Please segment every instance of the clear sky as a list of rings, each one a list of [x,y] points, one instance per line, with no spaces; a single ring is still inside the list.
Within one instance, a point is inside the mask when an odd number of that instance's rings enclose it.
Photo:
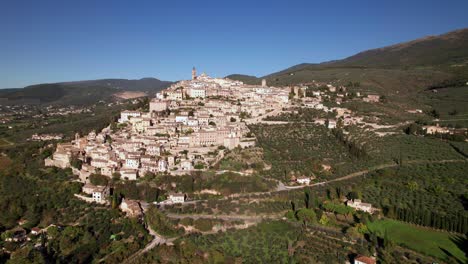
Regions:
[[[468,27],[468,0],[450,1],[394,0],[390,1],[368,0],[317,1],[309,0],[300,1],[290,0],[277,1],[243,0],[228,1],[164,0],[136,1],[100,0],[2,0],[0,4],[0,88],[19,87],[37,83],[106,78],[131,78],[154,77],[166,80],[189,79],[192,66],[213,76],[221,77],[234,73],[240,73],[261,76],[304,62],[319,62],[343,58],[367,49],[380,47],[429,35],[440,34],[453,30]]]

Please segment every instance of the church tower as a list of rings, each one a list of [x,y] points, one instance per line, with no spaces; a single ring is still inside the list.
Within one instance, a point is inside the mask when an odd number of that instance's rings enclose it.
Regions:
[[[195,80],[197,78],[196,73],[196,69],[197,68],[193,67],[192,72],[192,80]]]

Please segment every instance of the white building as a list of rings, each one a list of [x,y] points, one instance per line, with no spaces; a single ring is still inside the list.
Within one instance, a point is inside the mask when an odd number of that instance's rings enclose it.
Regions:
[[[182,123],[186,125],[188,121],[189,116],[188,118],[188,116],[178,115],[180,116],[176,116],[175,119],[176,123]]]
[[[161,158],[158,162],[158,170],[161,172],[163,172],[167,171],[168,164],[166,160],[162,159]]]
[[[87,183],[83,186],[82,190],[84,193],[92,195],[92,200],[98,203],[102,203],[105,202],[105,198],[109,195],[109,188],[106,186],[98,186]]]
[[[308,185],[310,184],[311,180],[309,177],[300,177],[296,179],[297,183],[301,184]]]
[[[195,98],[205,98],[206,96],[206,90],[204,89],[195,88],[191,88],[190,91],[190,97]]]
[[[173,203],[184,203],[185,201],[185,195],[183,194],[169,194],[168,200]]]
[[[121,116],[119,120],[118,121],[119,123],[123,123],[127,122],[133,117],[140,117],[141,115],[142,114],[138,111],[130,111],[126,110],[121,112]]]
[[[166,111],[169,107],[169,102],[164,100],[154,100],[154,99],[150,102],[149,107],[150,112],[155,112]]]
[[[347,202],[347,206],[349,206],[357,210],[363,211],[366,212],[371,213],[375,210],[372,207],[372,205],[368,203],[364,203],[359,199],[355,199],[353,200],[348,200]]]
[[[128,157],[125,160],[125,166],[126,168],[137,169],[139,168],[140,162],[138,158]]]
[[[131,170],[126,169],[128,170],[120,170],[121,178],[125,179],[126,180],[136,180],[138,176],[138,171],[129,169]]]
[[[335,120],[328,120],[328,126],[327,124],[328,129],[332,129],[337,127],[336,126],[337,124]]]

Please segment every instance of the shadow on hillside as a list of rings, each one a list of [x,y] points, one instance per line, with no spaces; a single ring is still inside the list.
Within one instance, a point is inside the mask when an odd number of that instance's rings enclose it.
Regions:
[[[467,238],[460,235],[452,235],[450,238],[451,241],[464,253],[465,259],[468,259],[468,240]],[[456,256],[455,256],[445,248],[439,247],[447,256],[447,261],[449,261],[449,263],[458,263],[463,264],[467,262],[464,262]]]

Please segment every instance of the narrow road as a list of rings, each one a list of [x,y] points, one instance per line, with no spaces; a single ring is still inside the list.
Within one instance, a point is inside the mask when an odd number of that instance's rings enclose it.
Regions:
[[[256,195],[271,194],[285,191],[310,187],[320,186],[329,183],[347,180],[364,175],[370,172],[376,171],[381,169],[388,168],[396,167],[399,165],[395,163],[387,163],[372,167],[368,169],[356,172],[337,178],[322,182],[306,185],[292,186],[288,186],[283,183],[280,180],[276,189],[277,190],[265,192],[238,193],[236,193],[219,199],[222,200],[226,200],[232,198],[238,198],[247,197],[252,195]],[[468,159],[453,159],[451,160],[439,160],[435,161],[425,160],[417,160],[405,161],[403,165],[406,164],[422,164],[426,163],[431,164],[445,163],[466,162],[468,161]],[[193,202],[204,202],[209,201],[206,199],[202,200],[192,201]]]
[[[162,244],[171,243],[176,239],[177,239],[177,237],[173,238],[166,238],[158,234],[148,225],[148,232],[153,236],[153,240],[149,243],[142,249],[138,251],[124,261],[123,260],[123,264],[132,263],[140,256],[145,253],[157,246]]]

